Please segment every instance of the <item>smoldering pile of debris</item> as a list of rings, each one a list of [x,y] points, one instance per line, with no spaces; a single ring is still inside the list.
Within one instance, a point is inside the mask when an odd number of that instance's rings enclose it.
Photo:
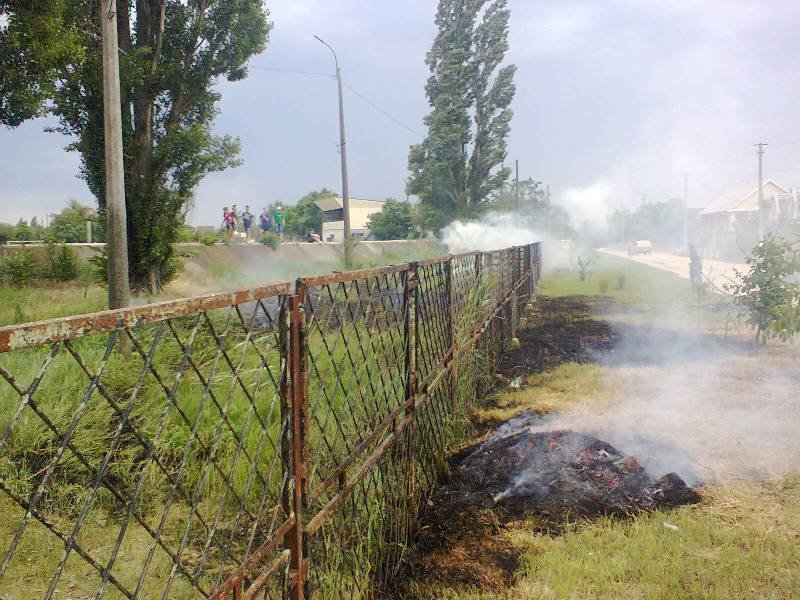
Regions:
[[[475,505],[487,508],[501,505],[513,515],[533,512],[549,515],[557,521],[561,517],[612,515],[627,515],[660,507],[670,507],[700,502],[700,495],[673,472],[654,480],[633,456],[627,456],[606,442],[579,432],[564,430],[536,432],[526,428],[507,435],[494,435],[477,447],[458,464],[447,486],[451,500],[458,504]]]

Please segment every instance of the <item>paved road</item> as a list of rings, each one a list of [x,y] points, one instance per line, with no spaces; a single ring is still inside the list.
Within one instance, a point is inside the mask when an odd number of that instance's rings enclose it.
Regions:
[[[685,279],[689,279],[689,258],[664,252],[655,252],[628,257],[627,252],[602,248],[600,252],[611,255],[624,258],[664,270],[672,272]],[[734,268],[742,272],[746,272],[748,268],[746,264],[703,259],[703,273],[721,292],[723,284],[739,281],[734,272]]]

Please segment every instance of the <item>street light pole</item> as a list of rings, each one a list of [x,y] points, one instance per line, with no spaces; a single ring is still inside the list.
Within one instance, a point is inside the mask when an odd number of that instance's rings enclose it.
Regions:
[[[343,85],[340,66],[339,68],[337,55],[331,46],[319,37],[315,35],[316,39],[330,49],[334,57],[336,69],[336,75],[338,87],[339,120],[340,136],[341,177],[342,181],[343,214],[344,236],[344,252],[345,268],[350,268],[352,265],[352,244],[350,224],[350,205],[348,175],[346,145],[343,99]]]
[[[683,210],[683,245],[684,249],[688,251],[689,242],[688,229],[688,180],[689,174],[684,172],[684,187]]]
[[[762,242],[765,232],[765,220],[763,206],[763,162],[764,146],[769,144],[761,142],[755,145],[758,149],[758,213],[758,241]]]

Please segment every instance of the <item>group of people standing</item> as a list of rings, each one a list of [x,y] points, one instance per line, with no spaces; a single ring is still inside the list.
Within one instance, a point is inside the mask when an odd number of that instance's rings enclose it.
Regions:
[[[231,208],[223,207],[223,226],[226,231],[228,241],[232,241],[238,232],[247,240],[252,239],[251,231],[255,223],[255,218],[249,206],[245,206],[244,211],[239,211],[235,203]],[[283,238],[284,226],[284,219],[282,207],[278,206],[273,214],[265,207],[259,217],[259,226],[263,234],[272,231],[278,234]]]

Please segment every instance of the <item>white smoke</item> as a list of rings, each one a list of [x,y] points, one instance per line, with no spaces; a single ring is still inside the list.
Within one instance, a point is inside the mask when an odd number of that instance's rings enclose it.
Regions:
[[[442,239],[449,251],[455,253],[471,251],[489,251],[533,243],[542,240],[544,236],[525,225],[523,218],[518,215],[506,213],[489,213],[477,222],[469,222],[455,221],[442,230]]]
[[[609,180],[601,179],[587,186],[570,188],[564,191],[559,199],[559,203],[568,213],[573,224],[578,225],[588,221],[594,225],[602,226],[606,224],[613,193],[615,188]]]
[[[795,470],[800,452],[800,404],[797,394],[800,376],[791,369],[797,356],[794,352],[756,349],[749,341],[659,327],[616,322],[615,326],[622,335],[613,352],[598,358],[609,367],[603,393],[585,403],[578,404],[533,426],[533,430],[572,429],[593,435],[636,457],[654,478],[673,470],[690,484],[735,479],[757,479],[775,477]]]

